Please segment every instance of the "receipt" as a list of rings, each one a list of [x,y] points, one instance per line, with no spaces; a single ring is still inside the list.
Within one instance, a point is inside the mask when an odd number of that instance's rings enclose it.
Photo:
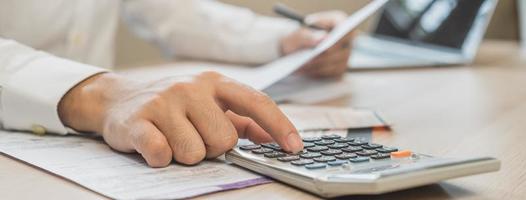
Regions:
[[[103,195],[115,199],[175,199],[186,198],[207,193],[246,187],[270,182],[270,180],[261,176],[239,168],[226,162],[222,159],[207,161],[195,166],[184,166],[176,164],[172,164],[164,168],[149,168],[142,157],[138,154],[127,154],[117,152],[111,149],[101,140],[94,138],[87,138],[76,136],[55,136],[51,135],[41,136],[25,133],[0,131],[0,151],[25,162],[66,178]]]

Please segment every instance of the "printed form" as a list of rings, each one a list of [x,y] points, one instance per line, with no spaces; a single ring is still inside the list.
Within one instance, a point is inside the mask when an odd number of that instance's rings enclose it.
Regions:
[[[165,168],[150,168],[139,154],[126,154],[117,152],[109,148],[109,146],[99,139],[74,136],[55,136],[51,135],[39,136],[27,133],[0,131],[0,151],[25,162],[43,169],[70,180],[105,196],[116,199],[175,199],[186,198],[206,193],[240,188],[270,182],[270,180],[227,163],[221,159],[207,161],[195,166],[184,166],[177,164],[172,164]]]

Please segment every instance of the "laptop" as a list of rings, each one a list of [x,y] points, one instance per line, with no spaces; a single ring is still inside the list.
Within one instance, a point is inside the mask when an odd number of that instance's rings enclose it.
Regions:
[[[464,64],[470,64],[474,59],[477,51],[496,6],[498,0],[391,0],[386,5],[376,22],[375,27],[370,35],[360,35],[355,39],[352,53],[349,63],[349,69],[365,69],[403,67],[441,66]]]

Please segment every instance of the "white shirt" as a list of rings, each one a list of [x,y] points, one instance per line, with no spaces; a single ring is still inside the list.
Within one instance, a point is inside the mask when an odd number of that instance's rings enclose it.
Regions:
[[[220,60],[230,62],[260,63],[267,62],[279,56],[279,40],[299,27],[296,23],[287,20],[267,17],[255,14],[249,10],[219,3],[215,1],[171,0],[46,0],[45,2],[37,0],[0,0],[0,127],[12,130],[31,130],[35,127],[43,128],[48,132],[62,134],[68,133],[58,116],[57,107],[61,99],[70,89],[83,80],[98,73],[106,71],[113,65],[115,35],[118,20],[121,15],[135,32],[159,46],[167,55]]]

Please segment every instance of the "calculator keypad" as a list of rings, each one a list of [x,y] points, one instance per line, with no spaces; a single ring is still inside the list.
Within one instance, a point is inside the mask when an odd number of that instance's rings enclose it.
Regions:
[[[371,160],[391,159],[391,153],[398,153],[398,148],[382,146],[381,144],[371,143],[360,138],[343,137],[336,135],[327,135],[319,137],[307,137],[303,138],[305,150],[297,154],[290,154],[282,150],[278,144],[274,143],[267,143],[259,145],[255,144],[243,145],[239,146],[239,149],[263,156],[270,159],[275,159],[281,162],[290,164],[296,166],[301,166],[307,169],[323,169],[327,167],[339,166],[350,163],[361,163],[372,162]]]

